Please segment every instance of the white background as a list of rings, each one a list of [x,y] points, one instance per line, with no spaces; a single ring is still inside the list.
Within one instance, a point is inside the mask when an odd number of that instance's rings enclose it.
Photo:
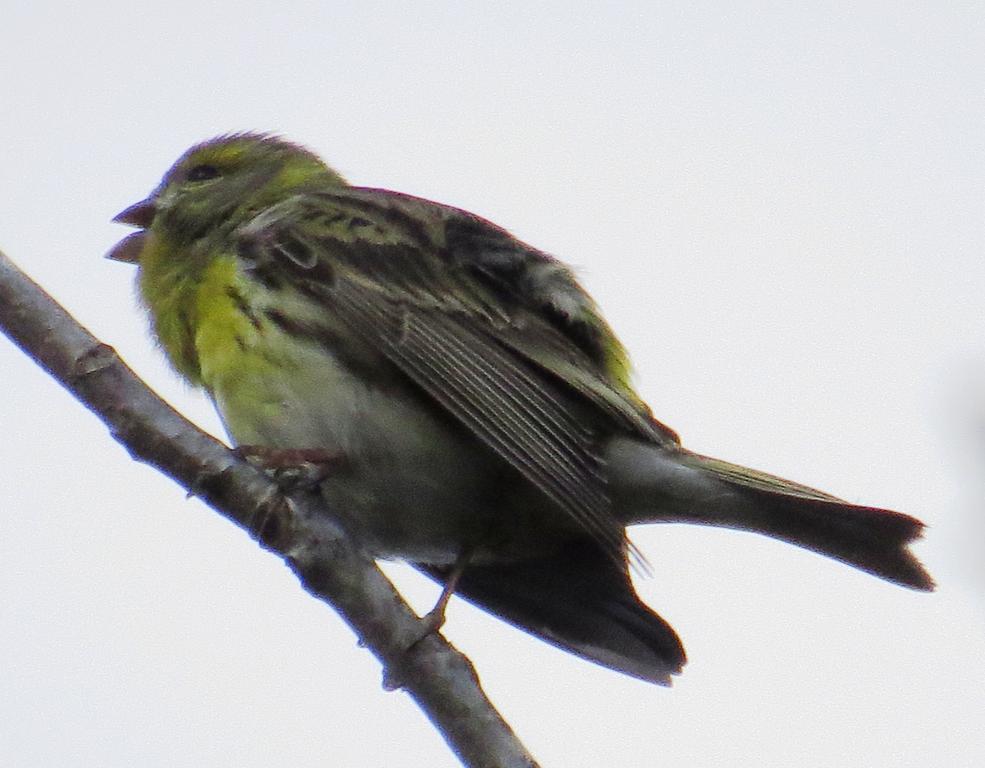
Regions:
[[[445,634],[475,661],[486,690],[544,766],[979,766],[985,764],[985,472],[985,11],[980,3],[621,3],[218,3],[170,1],[149,11],[132,2],[8,4],[0,28],[0,245],[179,409],[218,435],[218,423],[205,400],[181,385],[153,349],[133,296],[131,271],[100,257],[126,231],[108,219],[147,192],[187,145],[229,130],[273,129],[318,151],[355,183],[390,187],[471,209],[574,264],[635,357],[639,391],[693,449],[781,474],[856,501],[907,510],[931,525],[919,551],[941,584],[932,596],[900,589],[798,549],[744,534],[670,525],[631,532],[655,572],[637,588],[682,634],[692,661],[670,691],[640,683],[563,654],[455,600]],[[379,666],[328,608],[306,596],[280,561],[152,470],[132,463],[98,423],[4,339],[0,341],[0,764],[6,766],[451,766],[457,763],[406,695],[381,691]],[[417,607],[429,608],[436,589],[399,566],[387,566]]]

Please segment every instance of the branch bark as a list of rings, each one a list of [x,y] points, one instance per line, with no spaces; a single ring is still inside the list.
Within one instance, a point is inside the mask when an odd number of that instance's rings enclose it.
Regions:
[[[112,436],[137,460],[155,467],[244,529],[263,546],[283,557],[307,591],[334,608],[385,667],[385,680],[408,691],[465,765],[486,768],[535,768],[536,763],[483,693],[470,661],[435,632],[415,644],[425,627],[374,563],[352,544],[315,494],[286,494],[262,473],[236,457],[229,448],[191,424],[156,395],[124,364],[113,349],[95,338],[0,251],[0,329],[107,425]]]

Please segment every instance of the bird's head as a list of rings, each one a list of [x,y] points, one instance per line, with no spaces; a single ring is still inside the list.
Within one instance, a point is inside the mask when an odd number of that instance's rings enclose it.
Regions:
[[[345,185],[345,180],[308,149],[267,134],[239,133],[219,137],[199,144],[186,151],[168,171],[156,189],[145,199],[130,206],[114,217],[114,221],[140,228],[117,244],[106,256],[111,259],[131,263],[139,263],[147,232],[152,230],[176,245],[189,244],[209,233],[224,231],[226,226],[242,223],[256,212],[312,185]]]

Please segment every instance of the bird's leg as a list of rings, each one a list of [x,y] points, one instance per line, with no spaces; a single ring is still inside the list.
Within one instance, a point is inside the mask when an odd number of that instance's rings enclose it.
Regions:
[[[332,471],[343,463],[345,457],[341,452],[315,448],[280,449],[259,445],[240,445],[233,449],[235,454],[255,466],[271,473],[275,481],[286,490],[296,490],[300,488],[314,488],[330,476]]]
[[[441,629],[445,621],[445,610],[450,599],[454,593],[473,552],[472,547],[465,547],[460,553],[449,571],[439,598],[435,605],[422,619],[425,624],[425,631],[422,638]]]
[[[405,652],[409,653],[413,651],[421,641],[440,630],[445,620],[445,610],[450,599],[454,592],[475,548],[465,547],[460,553],[449,571],[440,596],[434,607],[421,618],[421,631],[408,645]],[[396,690],[404,686],[400,674],[387,666],[384,671],[383,678],[383,689],[390,691]]]

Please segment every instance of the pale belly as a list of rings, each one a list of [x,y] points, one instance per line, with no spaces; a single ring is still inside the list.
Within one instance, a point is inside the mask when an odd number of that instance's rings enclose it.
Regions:
[[[376,388],[355,376],[320,349],[295,358],[290,371],[273,366],[212,380],[212,397],[235,444],[260,445],[275,448],[317,448],[341,453],[342,460],[321,487],[328,503],[373,555],[439,564],[452,564],[464,548],[524,549],[527,543],[517,541],[517,531],[531,506],[540,507],[544,501],[478,441],[441,414],[422,406],[422,400],[401,387]]]

